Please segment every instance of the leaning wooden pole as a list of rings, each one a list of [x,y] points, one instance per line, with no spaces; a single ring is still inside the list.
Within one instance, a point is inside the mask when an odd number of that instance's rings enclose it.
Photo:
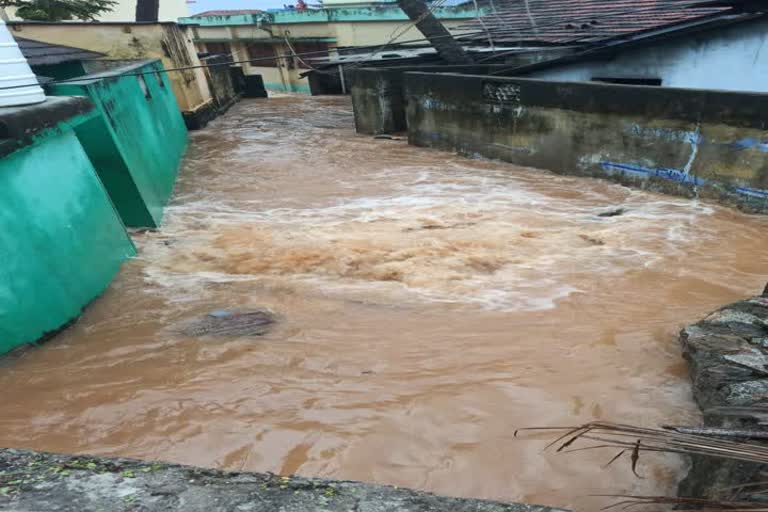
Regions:
[[[437,19],[423,0],[398,0],[398,5],[415,24],[418,29],[436,50],[439,56],[447,62],[454,64],[471,64],[473,61],[463,48],[453,37],[441,22]]]

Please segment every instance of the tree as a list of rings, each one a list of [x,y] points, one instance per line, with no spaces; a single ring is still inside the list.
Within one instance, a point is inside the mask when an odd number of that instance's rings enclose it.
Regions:
[[[117,0],[0,0],[0,7],[17,7],[16,15],[24,20],[37,21],[59,21],[76,19],[86,21],[93,21],[100,14],[111,11]]]

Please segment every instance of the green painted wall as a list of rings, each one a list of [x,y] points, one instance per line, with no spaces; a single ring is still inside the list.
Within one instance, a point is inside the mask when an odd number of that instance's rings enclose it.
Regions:
[[[304,11],[294,10],[285,10],[253,15],[236,15],[193,17],[183,17],[178,20],[181,25],[218,26],[256,25],[307,23],[393,21],[408,20],[407,15],[396,5],[390,6],[352,7],[341,7],[321,9],[309,9]],[[440,19],[466,19],[478,17],[478,12],[473,7],[446,7],[433,9],[435,16]],[[488,9],[481,8],[479,15],[488,14]]]
[[[293,83],[288,86],[282,83],[276,82],[266,82],[265,87],[268,91],[283,92],[290,92],[307,94],[311,94],[310,86],[307,84],[297,84]]]
[[[76,129],[76,133],[102,180],[124,223],[131,227],[157,227],[162,223],[163,209],[172,195],[178,169],[187,143],[187,129],[162,65],[159,61],[144,61],[104,73],[86,76],[80,81],[54,85],[49,88],[51,94],[87,96],[94,102],[99,115]],[[125,74],[146,73],[142,76],[126,76]]]
[[[0,159],[0,295],[0,355],[22,344],[35,341],[75,319],[86,305],[104,291],[125,260],[136,254],[135,250],[91,163],[73,131],[63,125],[37,138],[35,143]]]

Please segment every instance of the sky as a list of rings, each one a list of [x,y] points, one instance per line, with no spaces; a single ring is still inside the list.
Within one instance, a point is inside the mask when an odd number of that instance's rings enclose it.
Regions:
[[[259,9],[280,8],[287,3],[295,3],[295,2],[284,0],[197,0],[188,2],[188,5],[190,14],[194,14],[205,11],[210,10],[241,9]]]

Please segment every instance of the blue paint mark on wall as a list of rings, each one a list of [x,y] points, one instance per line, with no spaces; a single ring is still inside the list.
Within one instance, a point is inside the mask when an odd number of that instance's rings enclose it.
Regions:
[[[759,198],[768,199],[768,191],[762,190],[753,189],[742,187],[736,187],[737,191],[746,195]]]
[[[680,141],[691,144],[698,144],[702,142],[702,137],[697,128],[695,131],[681,130],[658,127],[647,127],[634,124],[629,127],[629,133],[640,136],[649,137],[670,141]]]
[[[701,178],[691,175],[682,170],[669,168],[650,168],[634,165],[603,161],[599,163],[605,171],[617,170],[657,177],[679,183],[688,183],[697,186],[705,185],[706,181]]]
[[[652,176],[680,183],[687,183],[696,186],[702,186],[707,184],[707,180],[689,174],[681,170],[668,168],[650,168],[636,165],[619,163],[615,162],[601,161],[600,164],[603,169],[609,172],[616,170],[639,174],[646,176]],[[768,199],[768,191],[743,187],[733,187],[736,192],[752,197],[764,199]]]

